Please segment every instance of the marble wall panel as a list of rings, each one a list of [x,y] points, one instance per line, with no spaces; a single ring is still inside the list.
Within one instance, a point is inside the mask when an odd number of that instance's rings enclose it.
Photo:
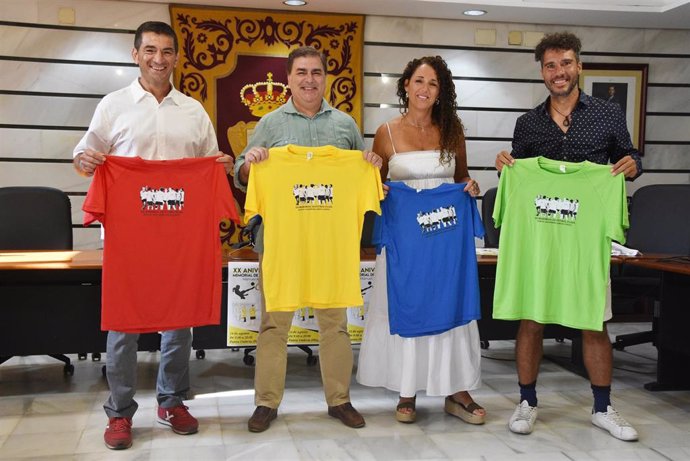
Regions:
[[[56,130],[12,129],[0,129],[0,157],[19,158],[50,159],[71,159],[73,150],[83,135],[84,131]]]
[[[478,136],[479,126],[479,111],[467,111],[461,110],[457,112],[463,124],[465,135],[467,137],[474,137]]]
[[[470,140],[466,142],[468,162],[468,166],[473,167],[494,167],[496,155],[502,150],[511,151],[511,141],[476,141]]]
[[[690,88],[676,87],[648,87],[647,94],[647,112],[677,112],[690,113]]]
[[[98,65],[81,65],[11,61],[4,61],[2,65],[3,72],[0,73],[0,88],[5,90],[68,93],[96,94],[103,95],[129,85],[133,80],[139,76],[139,68],[126,66],[118,67]]]
[[[647,185],[658,184],[686,184],[690,183],[690,173],[644,173],[634,181],[626,181],[627,196],[631,196],[637,189]]]
[[[17,56],[39,58],[53,58],[71,60],[78,60],[132,63],[131,52],[133,45],[134,35],[127,33],[111,33],[86,31],[46,29],[0,25],[0,54],[10,56]]]
[[[99,99],[89,98],[55,97],[12,95],[0,95],[0,124],[38,125],[87,127],[98,103]]]
[[[646,118],[645,139],[650,140],[679,141],[690,142],[690,117],[653,116]]]
[[[474,131],[467,130],[467,136],[508,138],[512,138],[515,125],[517,119],[522,113],[502,112],[488,112],[476,111],[477,121],[477,125]],[[463,111],[460,111],[462,117]]]
[[[690,170],[690,145],[648,145],[647,143],[642,161],[644,169]]]
[[[36,163],[12,162],[1,163],[0,172],[0,186],[4,187],[9,186],[38,186],[53,187],[68,192],[86,192],[92,179],[79,176],[74,170],[71,164]]]
[[[379,108],[365,107],[363,111],[363,117],[364,123],[363,128],[364,134],[374,135],[380,125],[400,115],[399,108]]]
[[[363,79],[363,98],[365,103],[384,104],[398,104],[398,99],[396,94],[397,88],[397,77],[379,76],[372,77],[366,76]]]
[[[461,80],[454,80],[458,105],[466,107],[507,108],[515,108],[528,109],[533,106],[533,92],[543,88],[543,84],[503,82],[496,82]],[[364,77],[364,99],[366,103],[391,104],[398,104],[397,89],[397,78],[385,76]]]
[[[475,29],[497,29],[496,23],[480,23],[468,21],[456,20],[430,19],[421,19],[423,26],[423,43],[432,44],[441,44],[453,46],[470,46],[474,45]],[[501,43],[500,36],[502,31],[497,30],[497,43]]]
[[[470,171],[471,177],[477,181],[480,185],[482,193],[489,189],[493,187],[497,187],[499,178],[495,170],[488,170],[486,171]]]
[[[58,24],[58,11],[60,7],[67,7],[75,9],[76,26],[89,27],[116,28],[134,30],[142,22],[148,20],[156,20],[169,22],[169,14],[168,5],[161,3],[146,3],[105,0],[1,0],[0,4],[0,18],[6,21],[25,22],[44,24]]]
[[[82,207],[86,197],[82,195],[70,195],[69,198],[70,198],[72,214],[72,221],[73,225],[83,225],[83,218],[84,214],[82,210]]]
[[[538,24],[482,22],[457,20],[433,19],[420,19],[397,17],[368,16],[364,40],[377,42],[420,43],[453,46],[473,46],[475,29],[495,29],[497,38],[496,48],[513,48],[517,50],[532,49],[527,47],[508,45],[508,31],[538,31],[547,33],[568,30],[579,36],[583,44],[583,51],[600,50],[619,53],[624,52],[649,53],[688,53],[687,45],[690,41],[690,30],[666,30],[572,26]]]
[[[533,95],[545,86],[540,83],[491,82],[487,81],[456,81],[456,93],[457,91],[460,106],[467,107],[506,108],[523,109],[528,110],[534,106]]]
[[[393,73],[401,73],[407,63],[413,58],[429,55],[439,55],[444,58],[454,76],[498,78],[527,79],[541,80],[538,64],[534,62],[531,56],[523,53],[465,50],[434,49],[414,47],[402,47],[383,45],[369,45],[365,47],[364,60],[364,72]]]
[[[416,18],[395,17],[383,16],[367,16],[364,31],[364,41],[411,43],[409,44],[423,43],[424,25],[422,21]]]
[[[102,249],[103,243],[100,237],[100,228],[73,228],[73,246],[75,250],[83,250]]]
[[[688,45],[690,42],[690,30],[668,30],[646,29],[641,31],[644,38],[644,44],[640,51],[651,53],[672,53],[688,55],[689,51]]]

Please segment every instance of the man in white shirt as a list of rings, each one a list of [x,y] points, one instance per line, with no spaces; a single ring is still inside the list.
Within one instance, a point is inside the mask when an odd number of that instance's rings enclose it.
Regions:
[[[199,157],[219,154],[217,139],[210,119],[200,103],[176,90],[169,80],[178,59],[178,43],[173,29],[167,24],[160,22],[145,22],[136,30],[132,58],[140,69],[140,77],[127,87],[109,94],[99,103],[88,130],[74,150],[74,166],[78,173],[88,177],[112,155],[132,157],[136,156],[150,160],[167,160],[185,157]],[[111,394],[104,406],[109,422],[104,435],[105,446],[112,449],[126,449],[132,445],[132,418],[138,406],[133,397],[136,391],[137,351],[138,334],[109,331],[106,349],[107,354],[106,371]],[[160,362],[157,383],[158,422],[171,427],[178,434],[192,434],[198,432],[198,421],[190,415],[183,402],[190,387],[189,362],[192,340],[190,328],[162,332]],[[223,163],[227,172],[233,171],[233,157],[224,155],[217,160]],[[164,193],[156,190],[155,200],[165,200]]]

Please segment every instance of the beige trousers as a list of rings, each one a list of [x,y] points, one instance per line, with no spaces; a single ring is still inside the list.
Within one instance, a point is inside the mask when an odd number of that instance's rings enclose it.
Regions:
[[[257,341],[255,379],[255,404],[277,409],[283,397],[285,385],[287,358],[287,346],[288,334],[295,312],[266,312],[262,283],[261,286],[263,304],[260,330]],[[349,335],[347,329],[347,314],[345,308],[334,308],[330,309],[314,309],[320,332],[319,351],[319,361],[327,406],[336,406],[350,401],[349,390],[353,367],[353,354]]]

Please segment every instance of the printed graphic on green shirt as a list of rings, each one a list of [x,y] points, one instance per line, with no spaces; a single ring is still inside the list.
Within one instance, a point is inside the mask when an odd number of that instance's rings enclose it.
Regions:
[[[534,201],[536,209],[536,215],[539,221],[544,222],[550,222],[562,224],[573,224],[577,218],[577,213],[579,206],[579,200],[567,198],[551,197],[544,195],[538,195]]]

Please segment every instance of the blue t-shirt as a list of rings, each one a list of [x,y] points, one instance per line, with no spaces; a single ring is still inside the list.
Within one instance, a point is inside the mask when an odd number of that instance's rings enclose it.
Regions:
[[[480,318],[479,289],[474,237],[483,237],[484,230],[475,199],[463,191],[464,184],[444,184],[432,189],[413,189],[401,182],[389,182],[390,190],[382,205],[382,216],[377,217],[374,230],[374,241],[378,249],[386,247],[388,304],[390,332],[405,337],[413,337],[438,334]]]

